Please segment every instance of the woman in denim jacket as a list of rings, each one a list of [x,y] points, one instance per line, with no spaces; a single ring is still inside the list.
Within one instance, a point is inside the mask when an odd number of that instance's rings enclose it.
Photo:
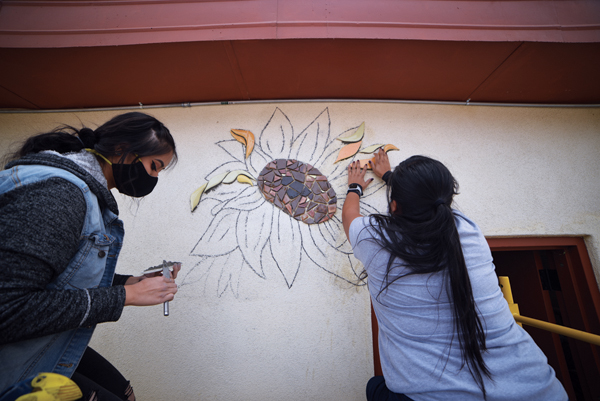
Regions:
[[[135,400],[130,383],[107,361],[87,346],[96,324],[119,319],[126,305],[154,305],[172,300],[177,290],[174,280],[180,267],[175,265],[172,279],[167,279],[158,274],[152,277],[133,277],[114,274],[124,234],[122,221],[118,219],[118,206],[110,190],[114,188],[129,196],[143,197],[152,191],[162,170],[176,163],[177,157],[174,141],[169,131],[161,122],[146,114],[134,112],[117,116],[96,129],[63,127],[29,138],[0,173],[0,353],[0,394],[12,385],[39,372],[53,372],[72,378],[84,392],[83,400]]]

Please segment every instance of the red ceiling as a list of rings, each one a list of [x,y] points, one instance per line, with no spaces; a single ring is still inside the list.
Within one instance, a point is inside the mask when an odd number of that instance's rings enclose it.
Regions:
[[[600,104],[600,1],[413,1],[349,0],[304,2],[295,0],[181,1],[0,1],[0,108],[48,109],[123,106],[194,102],[293,99],[377,99],[509,103]]]

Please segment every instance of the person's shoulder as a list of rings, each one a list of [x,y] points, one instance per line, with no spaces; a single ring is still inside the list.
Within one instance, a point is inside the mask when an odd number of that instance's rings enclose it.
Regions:
[[[361,216],[354,219],[351,224],[350,229],[351,232],[354,231],[358,234],[360,234],[366,228],[370,228],[373,226],[374,222],[372,216]]]
[[[364,238],[367,233],[365,233],[366,229],[370,226],[370,216],[361,216],[354,219],[351,223],[349,230],[349,239],[352,246],[356,246],[359,241]]]
[[[102,208],[107,207],[115,214],[119,214],[118,206],[111,192],[89,172],[73,161],[64,156],[52,151],[45,151],[39,153],[27,155],[22,158],[7,165],[7,169],[14,166],[32,166],[55,169],[58,173],[57,175],[62,176],[73,183],[72,187],[79,187],[80,191],[91,191],[97,198]]]
[[[86,208],[86,203],[81,188],[67,179],[59,177],[51,177],[51,178],[18,187],[4,194],[0,203],[0,207],[7,213],[24,213],[30,216],[37,215],[41,217],[46,214],[51,210],[54,214],[61,210],[69,210],[70,214],[74,213],[78,215],[85,212]]]
[[[452,209],[452,212],[455,218],[456,226],[459,231],[475,231],[479,232],[481,231],[479,227],[473,220],[468,217],[462,212],[456,209]]]

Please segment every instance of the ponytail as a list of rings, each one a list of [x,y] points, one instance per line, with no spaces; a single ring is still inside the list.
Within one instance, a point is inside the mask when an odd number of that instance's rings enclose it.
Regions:
[[[10,161],[16,160],[28,154],[51,150],[62,154],[73,152],[78,152],[82,150],[86,147],[93,147],[94,139],[94,131],[88,128],[83,128],[80,130],[70,126],[65,125],[56,128],[52,131],[33,136],[24,141],[18,150],[6,157],[5,164]]]
[[[448,251],[447,267],[450,295],[452,300],[454,315],[454,324],[457,332],[462,355],[463,364],[466,364],[472,376],[483,393],[484,401],[487,397],[482,375],[491,378],[491,374],[481,354],[487,350],[484,329],[478,315],[471,284],[462,249],[459,236],[454,219],[454,215],[448,206],[439,207],[438,212],[448,215],[450,235],[442,240],[442,244]]]

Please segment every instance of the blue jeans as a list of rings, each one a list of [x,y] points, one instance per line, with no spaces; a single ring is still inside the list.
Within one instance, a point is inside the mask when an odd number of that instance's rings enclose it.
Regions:
[[[366,389],[367,401],[413,401],[412,399],[403,394],[398,394],[393,392],[388,389],[385,383],[385,380],[383,376],[375,376],[368,381]]]

